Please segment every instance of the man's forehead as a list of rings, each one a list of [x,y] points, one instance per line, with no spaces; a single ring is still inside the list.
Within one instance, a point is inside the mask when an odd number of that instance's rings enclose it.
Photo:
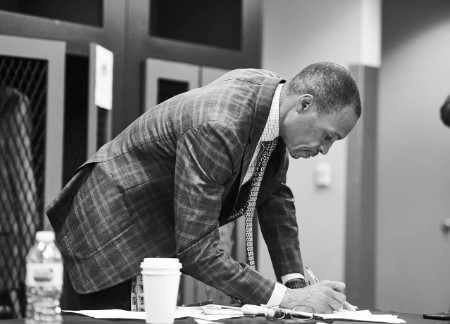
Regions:
[[[352,130],[356,123],[358,119],[358,117],[355,112],[353,108],[349,107],[348,108],[344,108],[339,114],[337,126],[336,133],[339,134],[340,139],[341,139],[347,136],[350,131]]]
[[[329,117],[331,122],[328,125],[327,130],[335,135],[339,140],[345,138],[355,125],[358,119],[358,118],[353,109],[349,107],[346,107],[336,113],[331,113]]]

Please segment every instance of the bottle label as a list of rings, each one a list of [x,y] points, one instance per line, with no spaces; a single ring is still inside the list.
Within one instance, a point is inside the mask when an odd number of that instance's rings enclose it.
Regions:
[[[41,264],[27,264],[26,285],[29,286],[41,286],[45,287],[52,286],[62,286],[63,280],[63,265],[60,263],[43,263]]]

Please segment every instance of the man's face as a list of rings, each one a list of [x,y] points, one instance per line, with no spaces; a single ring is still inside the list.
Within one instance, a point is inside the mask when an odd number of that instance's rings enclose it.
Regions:
[[[280,135],[285,142],[289,153],[294,159],[313,157],[320,153],[326,155],[334,141],[345,138],[355,125],[358,119],[351,107],[346,107],[336,114],[334,113],[321,115],[317,111],[316,105],[311,101],[305,103],[300,100],[297,106],[290,109],[285,118],[281,121],[280,128]]]

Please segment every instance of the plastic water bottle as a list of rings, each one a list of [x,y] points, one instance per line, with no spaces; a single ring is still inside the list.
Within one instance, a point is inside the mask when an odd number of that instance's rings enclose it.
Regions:
[[[26,293],[27,297],[26,324],[43,323],[62,323],[60,303],[59,299],[62,291],[63,277],[63,264],[61,255],[57,247],[54,242],[55,238],[54,232],[50,231],[41,231],[36,233],[36,242],[29,252],[26,259]]]

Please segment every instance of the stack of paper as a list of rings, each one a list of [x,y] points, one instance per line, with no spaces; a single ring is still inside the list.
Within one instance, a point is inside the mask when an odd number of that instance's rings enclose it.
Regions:
[[[243,312],[230,309],[217,309],[217,311],[210,309],[205,310],[200,307],[178,307],[175,313],[174,318],[176,319],[188,317],[192,317],[209,321],[212,321],[243,316]],[[146,316],[145,312],[135,312],[116,309],[109,309],[107,310],[86,310],[74,311],[64,310],[64,312],[69,312],[87,316],[90,317],[100,319],[138,319],[145,320]]]
[[[178,307],[174,317],[175,318],[193,317],[199,319],[210,321],[243,316],[243,312],[235,309],[230,309],[225,306],[215,305],[215,307]],[[385,314],[373,314],[368,310],[362,310],[360,311],[343,311],[330,314],[314,314],[325,319],[344,320],[350,321],[373,322],[399,324],[407,322],[397,317],[397,315]],[[145,312],[133,312],[116,309],[110,309],[108,310],[100,310],[64,311],[67,312],[71,312],[99,319],[140,319],[145,320]]]

